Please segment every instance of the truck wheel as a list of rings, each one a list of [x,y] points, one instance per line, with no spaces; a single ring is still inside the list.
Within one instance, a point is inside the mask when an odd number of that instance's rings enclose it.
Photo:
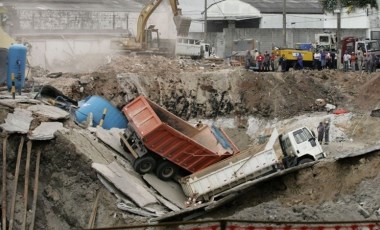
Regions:
[[[315,160],[308,158],[304,158],[302,159],[298,162],[298,166],[299,165],[303,164],[312,162]]]
[[[168,161],[162,161],[158,166],[156,170],[156,176],[162,180],[167,181],[173,179],[175,175],[176,175],[178,171],[178,167],[172,163]]]
[[[156,166],[156,162],[154,158],[150,156],[147,156],[143,157],[135,159],[133,164],[134,170],[140,174],[144,174],[152,172]]]

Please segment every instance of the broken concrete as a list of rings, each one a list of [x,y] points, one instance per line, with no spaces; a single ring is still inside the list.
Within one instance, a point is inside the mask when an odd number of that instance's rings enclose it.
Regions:
[[[29,131],[30,126],[32,119],[33,121],[32,112],[28,111],[28,110],[16,108],[13,113],[9,113],[6,119],[5,118],[5,123],[0,125],[0,127],[4,129],[6,132],[11,133],[16,133],[25,134],[29,132]]]
[[[147,206],[158,202],[156,198],[148,192],[142,182],[133,176],[129,174],[115,162],[110,163],[112,164],[106,165],[95,163],[92,164],[92,168],[94,169],[115,186],[119,190],[124,194],[125,194],[135,203],[142,208]]]
[[[50,140],[54,138],[57,131],[62,130],[64,130],[63,124],[59,122],[42,122],[39,126],[32,131],[28,136],[29,139],[34,140]]]
[[[39,116],[45,117],[51,120],[55,120],[68,119],[70,115],[67,111],[66,113],[66,111],[54,106],[44,105],[32,105],[34,106],[29,106],[27,109],[35,114]]]

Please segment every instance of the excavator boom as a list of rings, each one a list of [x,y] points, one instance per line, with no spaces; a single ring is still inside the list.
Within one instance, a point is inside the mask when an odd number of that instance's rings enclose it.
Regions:
[[[164,0],[151,0],[143,9],[140,14],[138,19],[137,30],[136,42],[139,43],[144,43],[146,39],[146,37],[145,28],[148,20],[151,15],[162,2]],[[187,36],[190,26],[191,22],[191,18],[182,16],[182,12],[180,8],[178,8],[178,1],[176,0],[169,0],[173,15],[173,19],[175,23],[177,31],[177,35],[183,36]]]

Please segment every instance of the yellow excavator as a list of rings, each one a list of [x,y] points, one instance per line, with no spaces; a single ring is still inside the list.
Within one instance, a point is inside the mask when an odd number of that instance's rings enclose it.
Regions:
[[[138,19],[136,37],[128,37],[120,39],[113,41],[117,46],[123,50],[138,51],[157,51],[160,49],[160,45],[158,29],[157,30],[153,24],[146,28],[147,22],[150,16],[163,1],[164,0],[151,0],[141,11]],[[169,0],[173,15],[173,19],[176,26],[177,31],[177,35],[182,36],[187,36],[191,22],[191,18],[182,16],[182,12],[180,8],[178,8],[178,0]]]

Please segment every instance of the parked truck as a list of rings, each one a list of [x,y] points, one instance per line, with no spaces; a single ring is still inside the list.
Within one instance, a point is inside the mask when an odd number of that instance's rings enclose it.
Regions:
[[[133,166],[136,172],[143,174],[153,172],[162,180],[169,180],[175,177],[179,173],[183,173],[187,174],[194,173],[224,159],[239,153],[238,149],[222,129],[216,127],[203,124],[192,125],[171,113],[143,96],[139,96],[123,108],[123,112],[128,120],[128,125],[121,139],[123,144],[133,157]]]
[[[183,57],[187,58],[196,59],[209,58],[211,53],[210,46],[210,45],[201,41],[197,39],[188,38],[182,37],[178,37],[176,43],[175,51],[175,55],[178,57]]]
[[[301,50],[290,48],[279,48],[281,49],[276,49],[271,52],[274,52],[276,56],[280,57],[284,56],[286,61],[287,71],[290,67],[291,68],[297,69],[297,65],[298,55],[301,54],[303,58],[303,63],[304,67],[308,67],[312,68],[313,64],[313,51],[305,50]]]
[[[261,150],[254,148],[249,149],[212,165],[204,169],[187,176],[180,179],[180,183],[185,194],[190,197],[205,201],[209,201],[212,197],[228,190],[252,181],[261,177],[269,175],[276,172],[302,164],[312,162],[326,157],[319,143],[316,139],[313,132],[306,127],[302,127],[280,135],[275,128],[265,148]]]
[[[364,53],[369,54],[375,54],[378,60],[379,58],[380,60],[380,42],[377,40],[364,39],[360,39],[355,37],[344,37],[342,41],[342,50],[341,61],[343,64],[343,55],[344,53],[348,53],[350,54],[354,52],[355,54],[359,51],[361,51],[364,55]]]

